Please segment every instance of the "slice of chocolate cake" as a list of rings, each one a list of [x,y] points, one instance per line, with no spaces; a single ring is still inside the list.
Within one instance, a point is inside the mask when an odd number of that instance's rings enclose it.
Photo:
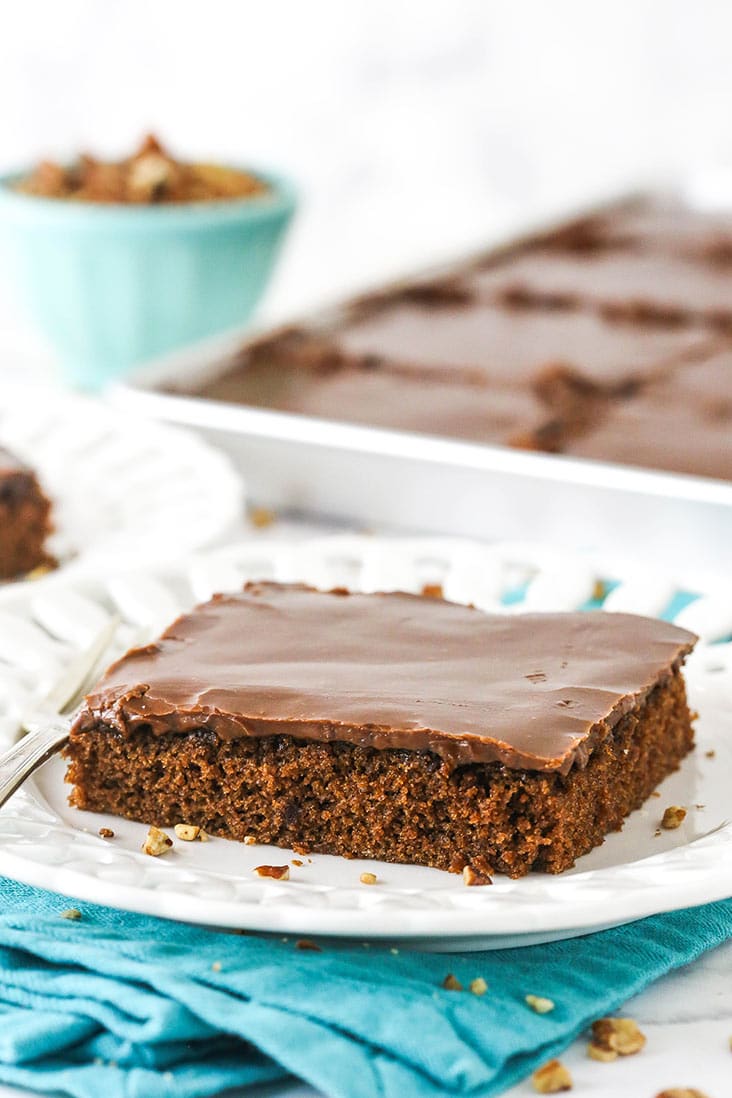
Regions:
[[[671,624],[646,618],[602,613],[492,615],[437,599],[401,594],[322,593],[299,585],[257,583],[238,594],[217,597],[177,620],[155,644],[133,650],[112,666],[90,696],[72,729],[68,751],[72,803],[82,809],[112,813],[162,826],[191,822],[216,835],[308,850],[460,870],[465,867],[520,876],[532,869],[560,872],[618,828],[692,748],[693,737],[681,666],[696,638]]]
[[[33,471],[6,450],[0,447],[0,579],[14,578],[27,573],[39,566],[51,562],[44,549],[45,540],[51,530],[50,517],[50,502],[45,496]]]

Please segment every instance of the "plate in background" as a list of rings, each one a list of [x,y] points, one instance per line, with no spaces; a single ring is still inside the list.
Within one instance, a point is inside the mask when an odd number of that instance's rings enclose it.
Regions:
[[[133,560],[164,560],[167,556],[201,548],[220,537],[244,514],[243,482],[227,458],[192,432],[154,422],[138,414],[126,416],[104,404],[37,381],[35,385],[13,385],[0,390],[0,442],[33,467],[53,505],[54,531],[47,548],[62,564],[103,562],[118,568]]]

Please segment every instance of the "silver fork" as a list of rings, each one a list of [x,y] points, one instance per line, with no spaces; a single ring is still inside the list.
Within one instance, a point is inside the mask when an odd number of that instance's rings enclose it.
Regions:
[[[77,709],[89,687],[93,684],[110,651],[120,621],[119,617],[113,617],[98,634],[90,646],[73,660],[41,704],[23,720],[22,727],[28,734],[0,757],[0,808],[28,777],[52,756],[60,751],[68,740],[71,723],[70,715]]]

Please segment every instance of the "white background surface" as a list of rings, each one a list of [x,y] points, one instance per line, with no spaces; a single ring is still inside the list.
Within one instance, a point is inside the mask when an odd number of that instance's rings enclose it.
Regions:
[[[170,0],[64,0],[28,0],[3,6],[0,42],[0,171],[21,166],[43,153],[66,155],[80,147],[120,154],[146,129],[157,129],[180,153],[210,155],[280,167],[300,181],[304,206],[267,307],[279,313],[468,246],[545,206],[607,190],[628,180],[732,161],[732,63],[732,6],[721,0],[515,0],[511,3],[480,0],[349,0],[272,0],[207,0],[207,4]],[[732,944],[660,983],[627,1008],[647,1032],[649,1043],[643,1054],[608,1066],[585,1060],[581,1043],[565,1058],[575,1074],[575,1093],[600,1098],[651,1098],[666,1086],[697,1086],[713,1098],[730,1098],[732,1067],[727,1041],[732,1032]],[[6,286],[0,294],[0,370],[31,369],[41,362],[35,338],[17,313]],[[534,1093],[527,1084],[514,1091],[515,1096]],[[0,1088],[1,1098],[20,1093]]]
[[[0,172],[27,164],[43,153],[64,156],[84,148],[111,154],[124,154],[146,129],[156,129],[181,154],[218,156],[283,168],[299,180],[303,209],[269,304],[276,306],[332,295],[351,285],[479,242],[489,232],[550,203],[609,189],[640,176],[681,172],[693,166],[732,162],[732,64],[732,7],[723,0],[503,0],[307,0],[206,0],[127,0],[120,4],[101,0],[27,0],[3,4],[0,50]]]

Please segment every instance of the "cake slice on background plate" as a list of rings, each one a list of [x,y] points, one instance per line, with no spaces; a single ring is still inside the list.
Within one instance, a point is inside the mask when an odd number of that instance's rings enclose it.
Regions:
[[[4,448],[0,447],[0,579],[11,579],[27,574],[37,567],[53,563],[44,548],[46,539],[52,529],[50,519],[51,504],[44,494],[33,470]]]

